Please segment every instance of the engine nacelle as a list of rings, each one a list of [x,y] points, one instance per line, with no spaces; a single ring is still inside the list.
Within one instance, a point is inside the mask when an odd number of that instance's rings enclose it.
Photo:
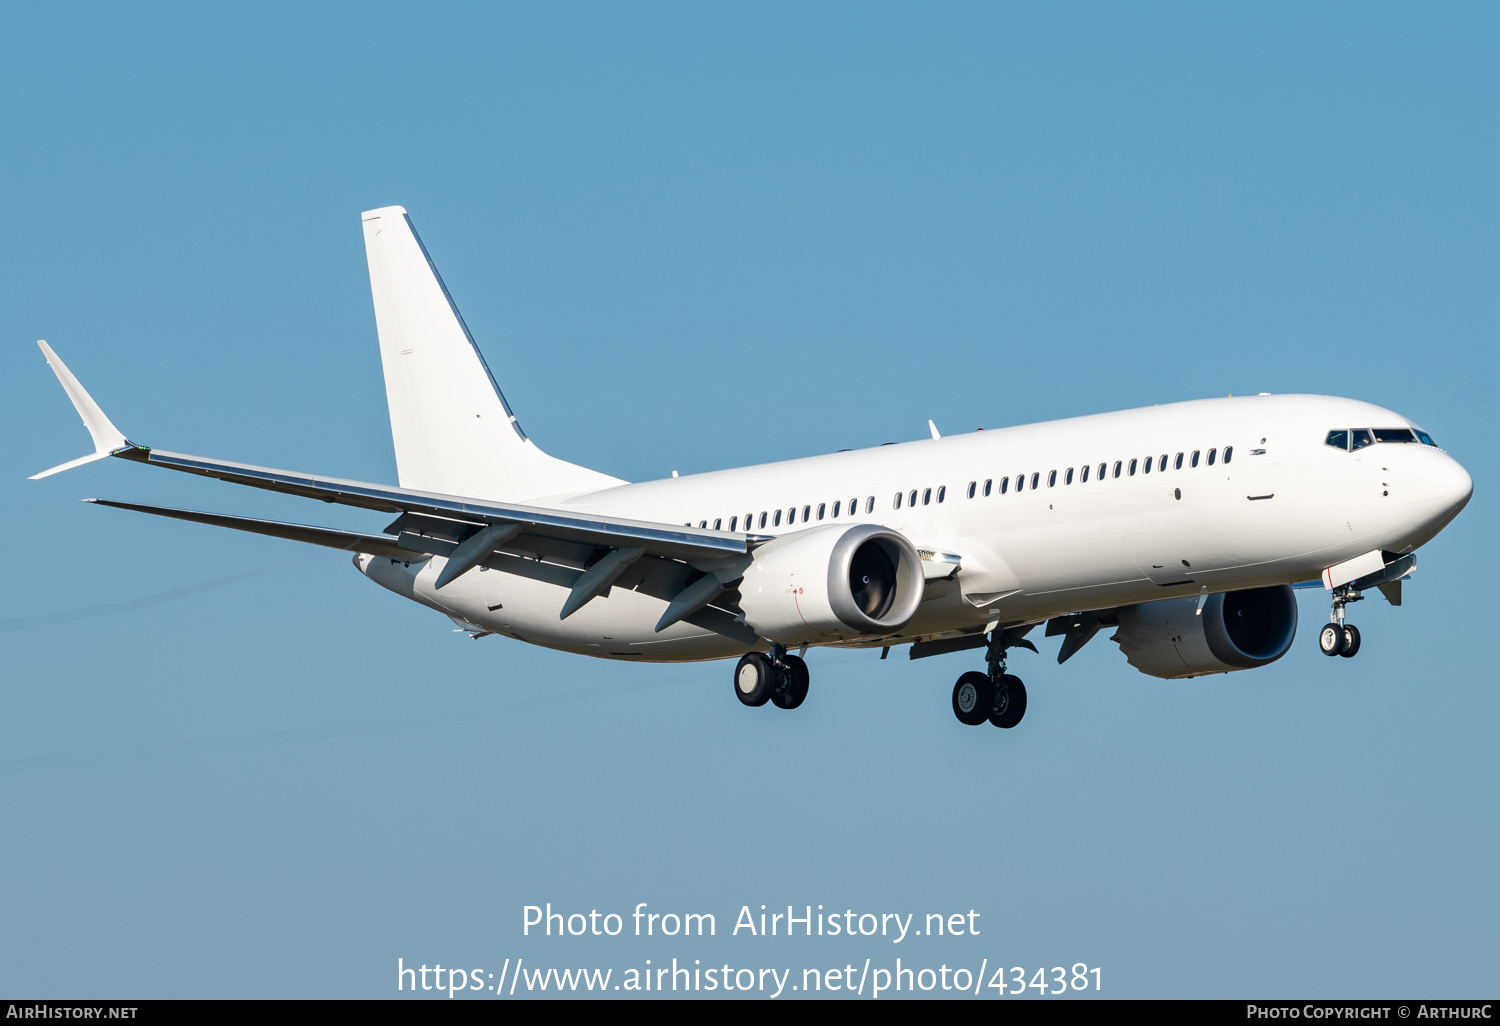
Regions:
[[[897,531],[875,525],[839,526],[831,525],[785,536],[757,548],[739,586],[740,604],[746,623],[762,637],[791,647],[806,643],[887,635],[905,625],[915,613],[924,595],[924,575],[919,555],[910,541]]]
[[[1119,630],[1115,638],[1130,664],[1144,673],[1160,678],[1173,679],[1259,667],[1279,659],[1291,646],[1297,626],[1297,606],[1292,588],[1283,585],[1211,595],[1197,616],[1198,596],[1162,600],[1122,608],[1119,613]]]

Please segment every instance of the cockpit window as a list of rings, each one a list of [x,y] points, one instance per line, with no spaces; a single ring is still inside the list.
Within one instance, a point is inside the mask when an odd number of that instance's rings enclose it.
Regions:
[[[1325,439],[1325,445],[1348,451],[1356,451],[1374,443],[1409,443],[1420,442],[1427,445],[1435,445],[1430,436],[1425,433],[1414,429],[1402,427],[1403,428],[1387,428],[1340,430],[1329,431]]]

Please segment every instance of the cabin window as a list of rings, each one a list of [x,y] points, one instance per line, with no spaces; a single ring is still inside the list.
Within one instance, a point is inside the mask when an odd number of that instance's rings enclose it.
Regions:
[[[908,505],[914,507],[917,503],[917,497],[918,493],[916,489],[910,491],[908,498]]]
[[[1074,471],[1071,467],[1067,469],[1065,477],[1065,485],[1070,485],[1073,481]]]
[[[1190,464],[1192,468],[1196,468],[1199,464],[1200,458],[1200,451],[1195,450],[1191,456]]]
[[[731,517],[729,529],[732,532],[737,531],[738,519],[737,515]]]
[[[1018,493],[1024,490],[1025,486],[1025,474],[1017,475],[1016,482],[1016,489]]]
[[[1032,490],[1036,490],[1038,488],[1040,476],[1039,472],[1034,472],[1032,475],[1030,485]]]
[[[1149,474],[1152,469],[1153,457],[1147,457],[1144,462],[1142,469],[1144,473]]]
[[[1104,462],[1098,465],[1097,475],[1097,479],[1101,480],[1105,479],[1106,475],[1107,466]]]
[[[699,525],[700,529],[706,529],[708,525],[707,521],[701,521]]]
[[[839,518],[842,502],[840,501],[835,501],[832,508],[831,516],[834,518]]]
[[[789,525],[796,523],[796,507],[791,507],[787,512],[787,521]]]
[[[932,495],[932,488],[928,488],[923,491],[922,501],[923,505],[927,505],[931,503]]]
[[[779,509],[774,512],[773,526],[780,526],[782,519],[782,511]]]
[[[1138,460],[1132,459],[1129,464],[1128,472],[1129,476],[1135,476],[1137,470]]]
[[[984,484],[983,489],[983,495],[986,497],[990,496],[992,491],[992,485],[993,479],[987,479]]]
[[[1080,483],[1085,483],[1088,481],[1091,469],[1089,465],[1085,465],[1081,468],[1080,479]]]
[[[1232,460],[1233,446],[1225,447],[1223,458],[1223,462],[1227,465]]]
[[[713,525],[713,529],[717,531],[722,529],[722,519],[716,518]]]
[[[1158,465],[1160,470],[1164,472],[1168,466],[1168,454],[1161,454]]]
[[[764,529],[767,525],[767,512],[763,511],[760,515],[759,520],[759,526]]]
[[[1207,465],[1211,466],[1215,464],[1217,455],[1217,448],[1211,448],[1208,453],[1207,461]]]
[[[874,496],[868,496],[866,504],[866,513],[872,513],[873,511],[875,500]]]
[[[977,488],[977,481],[972,481],[968,483],[967,492],[967,497],[971,499],[975,497]]]
[[[826,508],[826,504],[820,503],[818,507],[817,515],[817,519],[821,521],[825,516]]]
[[[1055,487],[1057,476],[1056,470],[1049,471],[1048,480],[1048,487]]]
[[[1007,477],[1001,479],[999,491],[1002,495],[1007,493],[1009,485],[1009,478]]]
[[[802,513],[802,519],[804,523],[810,521],[811,505],[804,505]],[[820,513],[819,519],[822,518]]]
[[[898,492],[894,495],[893,506],[894,509],[900,509],[902,505],[903,497],[902,493]]]
[[[1122,461],[1116,461],[1113,470],[1113,476],[1118,479],[1121,475],[1123,465]]]
[[[946,493],[946,486],[940,486],[938,490],[937,497],[938,503],[942,503],[945,501]]]

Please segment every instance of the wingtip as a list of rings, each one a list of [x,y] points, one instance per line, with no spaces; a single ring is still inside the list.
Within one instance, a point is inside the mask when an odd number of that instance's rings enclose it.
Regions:
[[[73,374],[43,339],[37,341],[50,367],[81,418],[95,444],[95,455],[107,455],[116,450],[130,446],[129,441],[109,419]],[[58,470],[81,464],[85,461],[76,461]]]
[[[31,476],[27,480],[39,480],[109,457],[112,452],[95,452],[48,469]]]

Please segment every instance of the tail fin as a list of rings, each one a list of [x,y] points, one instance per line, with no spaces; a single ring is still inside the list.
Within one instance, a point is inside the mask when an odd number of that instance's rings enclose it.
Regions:
[[[510,409],[403,207],[395,206],[364,212],[362,220],[399,480],[403,488],[508,501],[595,490],[623,483],[618,479],[548,456],[527,438]]]

